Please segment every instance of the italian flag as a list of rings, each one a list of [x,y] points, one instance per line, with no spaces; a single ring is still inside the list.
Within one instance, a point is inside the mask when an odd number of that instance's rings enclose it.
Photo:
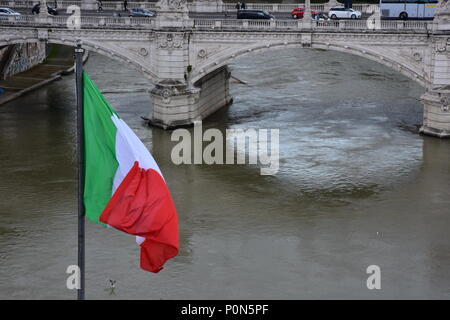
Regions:
[[[136,236],[136,240],[140,246],[140,264],[142,269],[154,272],[159,272],[166,261],[178,254],[179,242],[177,213],[168,188],[157,164],[145,146],[135,134],[110,106],[86,73],[83,73],[84,129],[84,168],[85,172],[84,201],[86,216],[92,221],[106,225]]]

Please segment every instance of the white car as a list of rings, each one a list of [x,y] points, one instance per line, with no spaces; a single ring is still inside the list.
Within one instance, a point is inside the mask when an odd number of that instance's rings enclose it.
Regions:
[[[330,9],[328,16],[332,19],[359,19],[362,17],[362,13],[359,11],[355,10],[351,8],[346,8],[343,6],[338,6]]]
[[[17,16],[21,14],[19,13],[14,11],[14,10],[7,8],[0,8],[0,16]]]

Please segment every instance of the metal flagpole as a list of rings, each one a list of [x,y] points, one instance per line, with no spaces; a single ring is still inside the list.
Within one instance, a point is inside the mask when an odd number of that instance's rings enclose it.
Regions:
[[[76,70],[76,82],[77,104],[77,145],[78,167],[78,266],[80,270],[80,287],[77,291],[77,296],[78,300],[85,300],[85,210],[83,198],[84,192],[84,129],[83,114],[84,110],[83,101],[83,60],[84,49],[81,48],[81,44],[79,42],[75,50]]]

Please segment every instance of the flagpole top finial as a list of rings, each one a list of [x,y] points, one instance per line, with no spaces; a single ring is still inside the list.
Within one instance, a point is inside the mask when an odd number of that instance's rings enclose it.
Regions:
[[[77,40],[76,45],[75,51],[76,53],[79,52],[84,52],[84,49],[82,48],[82,44],[81,40]]]

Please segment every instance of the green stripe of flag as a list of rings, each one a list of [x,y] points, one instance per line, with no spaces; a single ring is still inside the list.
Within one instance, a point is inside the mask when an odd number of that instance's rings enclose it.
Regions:
[[[84,114],[84,132],[85,154],[85,175],[84,198],[86,216],[92,221],[99,223],[99,217],[109,201],[112,195],[113,180],[118,167],[115,151],[117,129],[110,116],[117,113],[111,107],[95,85],[87,75],[83,72]]]

